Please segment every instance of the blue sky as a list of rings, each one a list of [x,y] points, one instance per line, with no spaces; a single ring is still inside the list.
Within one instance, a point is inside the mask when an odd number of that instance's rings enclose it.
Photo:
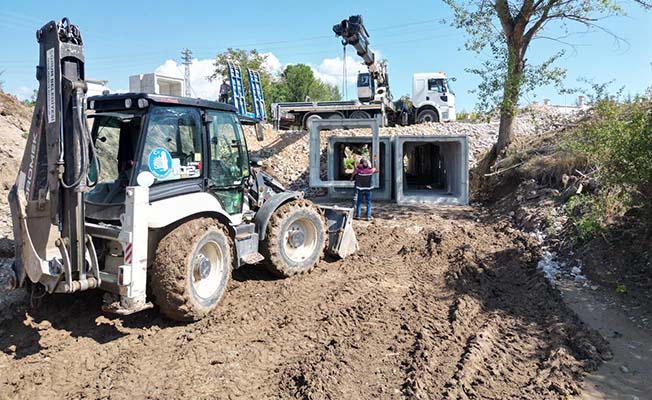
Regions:
[[[38,61],[38,47],[34,31],[49,20],[67,16],[80,27],[85,40],[87,78],[108,80],[111,90],[127,90],[129,75],[159,71],[169,73],[173,68],[177,74],[180,51],[185,47],[191,48],[197,60],[193,68],[193,88],[198,96],[211,97],[217,84],[208,84],[203,77],[210,71],[210,59],[228,47],[253,48],[272,55],[273,67],[294,63],[310,63],[321,78],[341,85],[342,47],[331,31],[332,26],[352,14],[362,14],[371,36],[372,47],[388,60],[391,86],[395,97],[411,92],[411,75],[417,72],[444,71],[458,79],[454,88],[458,96],[458,110],[471,110],[477,100],[469,91],[478,85],[478,78],[465,72],[465,68],[479,66],[483,56],[463,51],[464,33],[439,22],[451,16],[450,10],[439,0],[414,0],[405,3],[386,0],[364,1],[248,1],[245,6],[223,1],[114,1],[102,3],[75,0],[19,1],[0,0],[0,68],[5,91],[24,96],[37,87],[33,69]],[[576,45],[558,64],[568,69],[567,86],[578,86],[577,78],[583,76],[602,83],[615,78],[614,89],[625,86],[625,93],[639,93],[652,84],[652,14],[635,7],[628,7],[628,16],[609,18],[602,25],[625,39],[627,43],[615,43],[612,37],[600,31],[567,39]],[[565,47],[558,42],[537,39],[533,44],[527,59],[537,62]],[[551,88],[542,88],[524,101],[551,98],[555,104],[573,104],[576,97],[559,95]],[[349,83],[353,83],[358,69],[356,55],[348,61]],[[349,98],[356,93],[349,88]]]

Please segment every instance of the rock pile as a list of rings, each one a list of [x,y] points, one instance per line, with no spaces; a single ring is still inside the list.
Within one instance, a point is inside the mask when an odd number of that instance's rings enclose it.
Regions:
[[[266,170],[293,190],[301,190],[310,195],[324,194],[322,190],[309,189],[308,183],[309,155],[309,134],[304,131],[274,131],[271,126],[266,126],[264,142],[257,142],[253,131],[247,131],[247,141],[253,157],[263,159]],[[474,167],[482,155],[496,142],[499,128],[498,119],[487,122],[472,122],[428,123],[402,127],[389,127],[380,129],[380,134],[384,136],[410,135],[419,136],[456,136],[463,135],[468,137],[470,168]],[[579,113],[559,113],[551,106],[532,106],[520,113],[515,122],[515,138],[536,135],[565,126],[578,118]],[[326,165],[325,154],[328,136],[370,136],[370,131],[366,129],[323,131],[321,136],[322,166]]]

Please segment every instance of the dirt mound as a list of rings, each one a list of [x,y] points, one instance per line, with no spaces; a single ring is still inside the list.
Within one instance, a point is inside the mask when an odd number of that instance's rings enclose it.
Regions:
[[[100,314],[100,297],[95,291],[76,296],[45,297],[41,308],[24,310],[23,316],[3,323],[0,329],[0,365],[8,366],[0,376],[0,397],[71,398],[196,398],[216,396],[227,398],[444,398],[570,398],[578,393],[581,376],[599,362],[603,345],[567,309],[536,268],[537,250],[530,238],[512,229],[504,222],[493,222],[482,213],[468,208],[443,211],[382,205],[373,223],[355,222],[362,250],[345,261],[323,261],[313,273],[279,281],[259,267],[249,267],[236,271],[220,308],[211,317],[194,324],[174,324],[151,311],[127,317]]]
[[[8,193],[15,180],[25,145],[25,136],[29,129],[31,117],[31,109],[24,105],[15,98],[5,93],[0,91],[0,257],[13,257],[13,236],[11,228],[11,217],[7,200]]]

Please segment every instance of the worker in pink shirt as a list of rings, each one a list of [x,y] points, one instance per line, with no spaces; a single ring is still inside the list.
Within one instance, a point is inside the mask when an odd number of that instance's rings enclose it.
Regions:
[[[355,181],[355,214],[354,219],[360,219],[362,202],[366,200],[366,221],[372,221],[371,210],[372,209],[371,202],[371,192],[373,189],[373,185],[372,180],[373,174],[377,172],[376,168],[372,167],[370,163],[366,158],[362,158],[356,168],[355,168],[353,177]]]

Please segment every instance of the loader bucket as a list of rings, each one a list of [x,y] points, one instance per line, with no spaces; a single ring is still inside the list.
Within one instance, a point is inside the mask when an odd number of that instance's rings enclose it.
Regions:
[[[328,246],[325,252],[332,256],[338,257],[343,259],[356,252],[359,248],[358,241],[352,226],[353,213],[353,209],[334,206],[326,206],[320,205],[319,207],[327,219],[328,237]]]

